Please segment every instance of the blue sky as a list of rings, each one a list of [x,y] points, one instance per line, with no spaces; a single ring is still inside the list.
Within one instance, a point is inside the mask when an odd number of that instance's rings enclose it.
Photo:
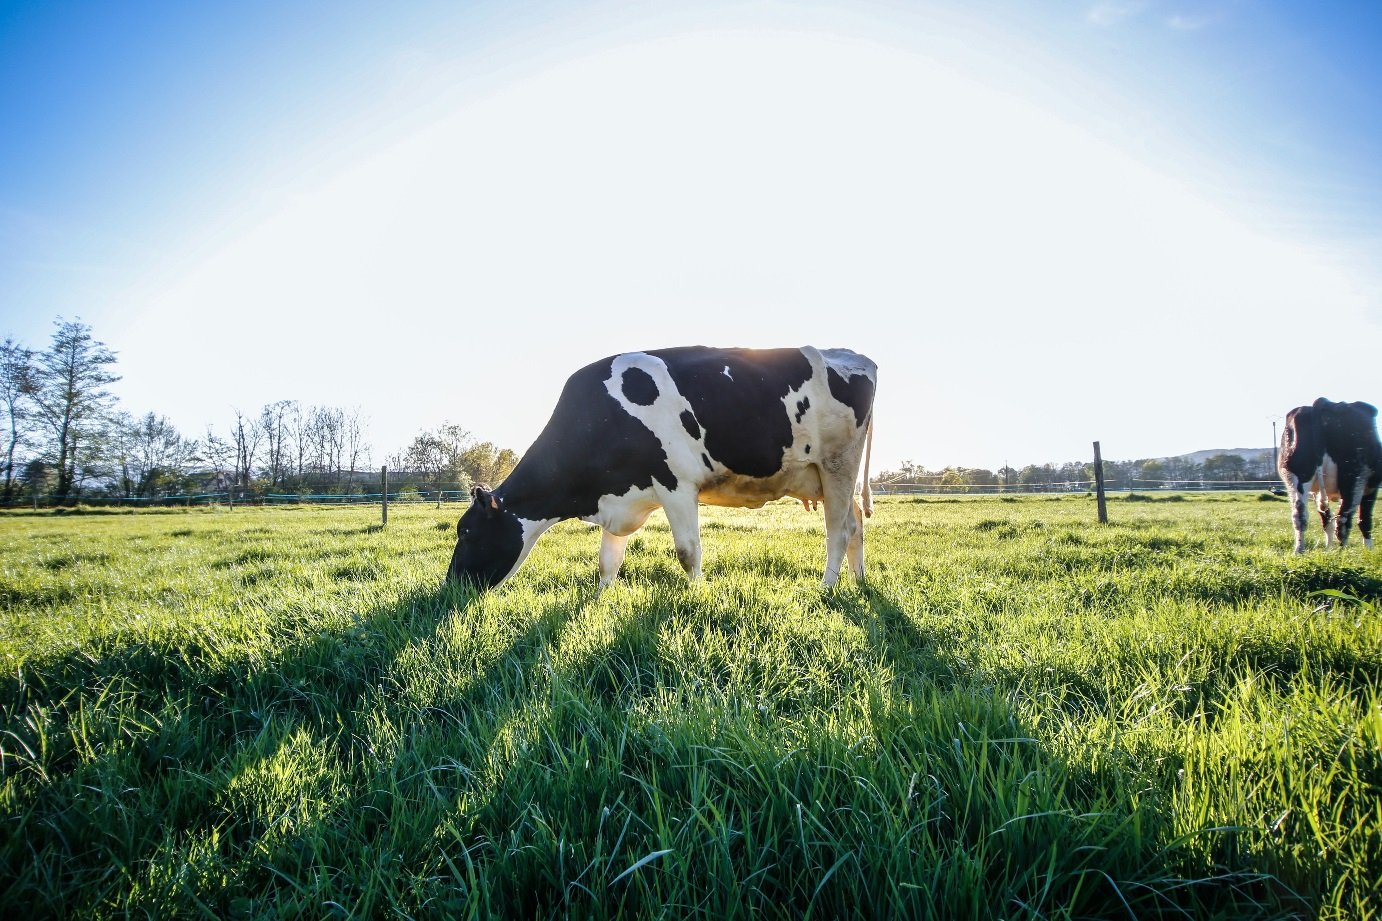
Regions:
[[[615,350],[689,343],[850,345],[881,364],[879,450],[883,461],[983,465],[1081,457],[1096,437],[1112,458],[1267,443],[1271,417],[1318,395],[1379,401],[1375,368],[1382,327],[1382,3],[1114,2],[623,4],[378,4],[356,3],[57,4],[0,2],[0,332],[41,346],[56,316],[82,316],[120,355],[126,409],[166,413],[191,434],[276,398],[360,406],[384,451],[446,418],[521,450],[537,432],[571,369]]]

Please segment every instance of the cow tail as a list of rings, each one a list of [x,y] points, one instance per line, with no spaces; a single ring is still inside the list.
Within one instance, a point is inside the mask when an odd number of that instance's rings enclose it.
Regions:
[[[864,465],[864,475],[861,495],[862,507],[865,517],[871,517],[873,513],[873,508],[870,485],[870,476],[869,472],[870,466],[873,429],[873,420],[872,413],[870,413],[866,438],[866,451]]]

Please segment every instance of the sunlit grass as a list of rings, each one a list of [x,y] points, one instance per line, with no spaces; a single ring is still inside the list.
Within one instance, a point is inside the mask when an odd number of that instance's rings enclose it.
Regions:
[[[622,581],[595,593],[597,532],[573,522],[550,531],[515,580],[482,597],[440,587],[459,509],[393,508],[385,530],[372,509],[225,509],[137,515],[14,515],[0,519],[0,904],[62,915],[649,916],[1159,917],[1365,917],[1380,911],[1375,881],[1382,876],[1382,552],[1292,555],[1285,503],[1226,497],[1113,503],[1110,526],[1094,525],[1092,501],[1064,498],[881,501],[868,532],[869,584],[821,591],[822,519],[786,502],[757,512],[704,510],[705,583],[687,585],[660,515],[631,543]]]

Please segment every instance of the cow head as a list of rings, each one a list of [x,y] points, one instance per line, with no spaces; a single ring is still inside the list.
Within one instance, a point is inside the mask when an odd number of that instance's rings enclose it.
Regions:
[[[457,524],[457,542],[447,575],[448,581],[466,582],[482,590],[496,586],[506,578],[522,558],[524,549],[524,530],[518,517],[505,510],[502,500],[484,487],[478,486],[472,489],[472,503]]]

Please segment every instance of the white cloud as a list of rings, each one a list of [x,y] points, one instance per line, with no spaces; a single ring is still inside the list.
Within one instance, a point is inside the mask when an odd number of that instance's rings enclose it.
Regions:
[[[1111,26],[1138,15],[1145,10],[1148,4],[1142,0],[1105,0],[1089,7],[1086,12],[1086,20],[1093,24],[1100,26]]]

